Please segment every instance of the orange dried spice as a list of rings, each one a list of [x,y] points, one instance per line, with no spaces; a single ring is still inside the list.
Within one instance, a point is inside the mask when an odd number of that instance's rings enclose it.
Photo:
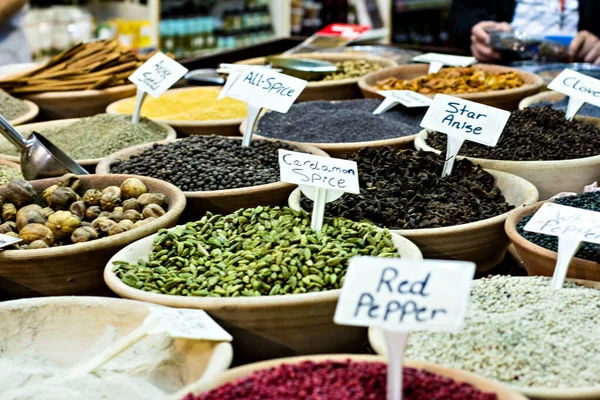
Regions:
[[[503,90],[521,87],[526,83],[520,75],[513,71],[495,72],[491,72],[470,67],[465,68],[446,68],[437,73],[429,74],[408,80],[403,80],[395,78],[390,78],[377,82],[376,86],[377,90],[409,90],[424,94],[457,94],[472,93]]]

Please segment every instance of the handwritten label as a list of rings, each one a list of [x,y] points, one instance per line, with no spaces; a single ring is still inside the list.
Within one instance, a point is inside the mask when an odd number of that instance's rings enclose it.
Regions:
[[[439,94],[434,97],[433,102],[426,113],[421,123],[421,127],[429,130],[441,132],[451,136],[475,142],[489,146],[495,146],[499,139],[510,116],[510,112],[470,101],[446,95]]]
[[[466,67],[475,64],[478,60],[474,57],[467,57],[463,56],[449,55],[437,53],[427,53],[425,54],[419,55],[413,58],[413,62],[419,62],[428,63],[431,65],[428,73],[434,73],[439,72],[444,65],[451,66],[455,66]]]
[[[570,69],[564,69],[547,87],[571,97],[579,98],[590,104],[600,107],[600,80],[593,78]]]
[[[336,310],[334,320],[337,324],[359,326],[376,326],[388,331],[403,332],[423,330],[434,331],[458,331],[463,324],[466,313],[471,284],[475,271],[475,264],[470,262],[442,260],[408,260],[397,258],[353,257],[350,262]]]
[[[384,100],[372,114],[380,114],[394,107],[399,103],[408,108],[421,107],[429,107],[432,103],[432,98],[409,90],[382,90],[377,93],[385,97]]]
[[[600,244],[600,212],[591,211],[578,208],[551,203],[546,203],[539,208],[524,228],[527,231],[575,240]]]
[[[322,188],[357,194],[359,193],[358,167],[356,162],[352,161],[319,156],[279,149],[280,181],[285,182]]]
[[[7,247],[20,242],[22,241],[22,239],[3,234],[0,234],[0,249]]]
[[[138,89],[149,94],[155,98],[160,96],[187,73],[188,69],[184,67],[176,61],[162,53],[158,52],[147,61],[130,76],[129,80],[136,85]]]
[[[178,338],[183,338],[199,340],[224,341],[232,341],[232,336],[228,333],[211,318],[205,311],[196,309],[180,309],[161,307],[150,307],[150,317],[154,318],[158,320],[158,324],[153,333],[167,331],[171,337]]]
[[[307,81],[279,73],[267,70],[263,68],[257,70],[253,68],[246,68],[230,87],[227,96],[257,106],[270,109],[285,114],[307,85]]]

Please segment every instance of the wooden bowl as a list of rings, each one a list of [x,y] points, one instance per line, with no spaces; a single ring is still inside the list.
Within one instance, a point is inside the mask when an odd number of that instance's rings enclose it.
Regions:
[[[510,242],[504,231],[504,223],[508,216],[516,210],[513,210],[495,217],[475,222],[447,227],[419,229],[392,230],[396,233],[414,242],[422,252],[426,259],[449,259],[471,261],[477,263],[477,272],[482,273],[496,266],[503,260]],[[517,176],[502,172],[490,170],[485,170],[495,177],[496,185],[500,188],[508,203],[515,206],[517,210],[523,206],[534,204],[538,199],[538,191],[531,183]],[[290,196],[288,202],[289,208],[300,210],[301,193],[297,188]]]
[[[600,399],[600,387],[564,389],[555,389],[536,387],[525,388],[521,387],[507,385],[502,382],[502,386],[510,388],[516,392],[519,392],[531,399],[548,400],[585,400]],[[369,341],[371,346],[377,354],[387,356],[387,348],[382,330],[378,328],[372,327],[369,330]],[[600,283],[583,280],[570,280],[584,286],[600,290]],[[518,277],[517,279],[529,279],[526,277]]]
[[[22,125],[17,127],[17,129],[23,136],[28,137],[34,130],[43,134],[43,130],[67,126],[79,120],[81,118],[73,118],[71,119],[63,119]],[[95,158],[93,159],[81,159],[76,161],[87,170],[92,173],[95,171],[95,167],[103,158]],[[177,135],[173,128],[165,124],[156,121],[165,131],[165,139],[175,139]],[[20,157],[0,154],[1,158],[11,161],[15,163],[20,163]],[[0,143],[9,143],[5,137],[0,136]]]
[[[557,259],[557,252],[549,250],[543,247],[529,241],[519,234],[517,230],[517,224],[525,217],[534,213],[545,203],[539,202],[534,205],[527,207],[521,209],[509,216],[505,224],[505,230],[523,263],[525,268],[530,276],[553,276],[554,271]],[[581,279],[592,281],[600,281],[600,265],[596,262],[574,257],[570,263],[567,275],[568,278]]]
[[[555,103],[559,102],[567,96],[559,92],[553,91],[546,91],[524,98],[519,104],[519,111],[541,102],[548,102]]]
[[[149,304],[130,300],[95,297],[50,297],[46,298],[18,300],[0,303],[0,345],[3,349],[3,357],[19,358],[24,361],[31,360],[33,354],[38,354],[53,363],[69,369],[86,361],[99,352],[106,343],[108,329],[117,328],[118,337],[122,338],[140,326],[149,313]],[[199,340],[175,339],[173,347],[177,358],[174,367],[178,367],[184,385],[204,380],[212,380],[228,368],[232,360],[232,348],[231,343]],[[127,364],[127,360],[138,345],[112,360],[113,366],[120,361]],[[148,380],[155,384],[161,381],[160,376],[160,369]],[[163,387],[172,393],[183,387],[179,384],[171,388]],[[151,351],[153,347],[145,346],[146,351]],[[133,368],[125,367],[128,371]]]
[[[160,192],[169,197],[169,205],[167,213],[161,217],[141,227],[116,235],[87,242],[44,249],[22,250],[7,250],[0,252],[0,293],[12,298],[71,295],[106,295],[111,293],[103,283],[102,270],[110,258],[122,248],[142,238],[155,233],[160,229],[174,226],[185,208],[186,200],[182,192],[174,186],[163,181],[146,177],[137,177],[145,183],[150,192]],[[80,192],[92,188],[103,188],[113,185],[118,186],[132,175],[80,175],[81,183]],[[60,178],[30,181],[38,193],[50,186],[59,182]],[[5,185],[0,190],[0,197],[4,195]]]
[[[476,64],[473,68],[493,73],[510,71],[515,72],[521,76],[525,82],[522,87],[498,91],[493,91],[477,93],[459,94],[453,95],[456,97],[511,111],[516,109],[523,98],[530,96],[539,92],[544,84],[543,79],[535,74],[512,68],[501,66],[481,64]],[[410,79],[425,75],[428,73],[429,64],[415,64],[411,65],[403,65],[374,72],[361,77],[358,84],[365,98],[383,98],[375,87],[377,82],[393,77],[400,79]],[[429,97],[434,97],[434,95],[429,95]]]
[[[171,126],[182,136],[204,135],[234,136],[238,135],[239,126],[244,120],[244,118],[233,119],[213,120],[204,121],[202,120],[195,121],[179,120],[167,120],[152,118],[152,120]],[[132,101],[130,97],[112,103],[106,108],[106,112],[110,114],[121,114],[118,109],[123,103]],[[200,89],[197,86],[190,88],[182,88],[169,90],[167,93],[174,93]],[[202,87],[202,89],[213,89],[217,91],[221,90],[220,86],[214,87]]]
[[[105,112],[106,106],[118,100],[136,95],[136,86],[132,84],[98,90],[69,91],[61,92],[48,92],[35,94],[23,95],[24,98],[33,102],[38,105],[43,116],[48,120],[87,117]]]
[[[187,207],[183,220],[196,220],[202,217],[208,210],[214,213],[227,214],[242,208],[248,208],[260,205],[268,205],[277,206],[286,204],[288,196],[297,185],[283,182],[275,182],[268,184],[244,188],[209,191],[184,192],[187,199]],[[111,155],[101,161],[96,168],[96,174],[109,174],[111,165],[117,160],[128,160],[132,155],[137,155],[154,145],[145,143],[144,145],[134,146]],[[326,152],[305,144],[282,141],[294,146],[301,151],[327,157]],[[161,144],[169,143],[179,139],[157,142]],[[242,137],[229,137],[230,139],[241,141]],[[257,139],[265,140],[276,141],[271,139]]]
[[[332,81],[323,81],[309,82],[306,87],[297,100],[297,102],[319,100],[342,100],[362,98],[361,91],[358,86],[359,78],[351,78]],[[378,63],[385,68],[398,66],[396,62],[386,58],[373,56],[367,56],[363,54],[341,53],[304,53],[302,54],[286,55],[285,58],[299,58],[321,60],[332,62],[337,62],[351,60],[363,60],[374,63]],[[237,62],[237,64],[263,65],[267,62],[265,57],[258,57]]]
[[[397,149],[401,149],[412,148],[414,141],[415,135],[409,135],[409,136],[387,139],[371,141],[337,143],[297,142],[315,147],[322,150],[332,157],[341,157],[345,154],[355,154],[363,148],[368,147],[372,148],[391,147]],[[240,126],[239,131],[243,135],[246,125],[245,119]],[[257,134],[253,134],[253,138],[267,138],[258,134]],[[257,126],[260,119],[266,112],[262,112],[257,121]]]
[[[297,364],[306,361],[323,362],[328,360],[342,362],[347,360],[351,360],[355,362],[386,362],[384,357],[369,355],[341,354],[334,354],[330,355],[324,355],[284,358],[245,365],[227,371],[211,381],[205,381],[201,383],[191,385],[183,389],[169,400],[179,400],[189,393],[196,395],[215,389],[227,383],[233,383],[248,376],[255,371],[263,370],[276,367],[282,364]],[[461,382],[467,383],[484,392],[493,392],[497,395],[498,400],[526,400],[526,398],[517,392],[502,385],[477,375],[465,371],[448,368],[433,364],[409,360],[404,360],[403,366],[421,369]]]
[[[122,297],[178,308],[198,308],[206,311],[234,337],[233,343],[236,353],[247,359],[258,360],[284,356],[342,351],[354,351],[360,349],[366,342],[366,329],[334,324],[333,317],[341,289],[326,292],[256,297],[228,297],[218,298],[177,296],[151,293],[135,289],[123,283],[113,272],[113,261],[135,262],[147,258],[152,248],[155,234],[130,245],[119,252],[108,263],[104,271],[105,281],[109,288]],[[414,244],[398,235],[393,234],[392,238],[401,256],[410,259],[423,259],[420,251]]]
[[[33,120],[38,116],[39,112],[39,107],[34,103],[28,100],[20,100],[27,105],[28,109],[26,113],[19,117],[9,121],[11,125],[15,126],[27,123]]]
[[[582,192],[584,187],[600,179],[600,155],[580,159],[549,161],[513,161],[497,160],[458,156],[459,159],[466,158],[472,162],[486,168],[511,173],[527,180],[537,187],[540,199],[545,200],[561,192]],[[417,134],[414,144],[416,149],[441,154],[441,151],[430,147],[427,143],[428,132],[424,130]],[[585,121],[600,128],[600,119],[589,117],[580,117]]]

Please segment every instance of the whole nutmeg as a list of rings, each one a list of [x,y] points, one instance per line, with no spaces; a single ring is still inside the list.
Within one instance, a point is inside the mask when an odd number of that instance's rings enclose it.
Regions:
[[[109,233],[113,227],[117,225],[117,223],[107,218],[103,217],[98,218],[92,222],[92,228],[96,230],[99,234],[100,235],[104,236],[108,236]]]
[[[71,188],[59,186],[51,192],[53,193],[48,196],[48,206],[57,211],[60,210],[68,210],[72,203],[81,199]]]
[[[51,230],[53,234],[56,239],[61,240],[68,237],[72,235],[75,230],[80,227],[81,221],[80,219],[68,211],[57,211],[47,219],[46,226]]]
[[[157,218],[165,214],[165,212],[163,208],[157,204],[150,204],[147,206],[143,208],[142,214],[144,218],[156,217]]]
[[[16,238],[19,238],[19,234],[15,232],[8,232],[6,233],[5,234],[5,235]]]
[[[85,201],[81,200],[79,201],[73,202],[69,208],[70,212],[81,220],[85,219],[86,209]]]
[[[25,205],[30,204],[34,202],[36,196],[36,192],[33,187],[30,183],[22,179],[15,178],[9,182],[6,186],[4,195],[7,201],[14,204],[17,207],[21,207]]]
[[[22,229],[21,229],[18,236],[24,241],[29,244],[35,241],[40,240],[44,241],[48,246],[52,246],[54,242],[54,236],[52,232],[49,228],[42,224],[34,223],[27,225]]]
[[[122,211],[122,207],[118,207],[107,217],[110,219],[118,223],[119,222],[123,219],[124,212]],[[120,210],[117,209],[121,208],[120,209]]]
[[[81,223],[81,227],[86,226],[90,227],[92,226],[91,222],[83,221]]]
[[[71,236],[72,243],[78,243],[90,241],[94,240],[98,238],[98,233],[95,229],[90,226],[83,226],[76,229]]]
[[[10,203],[5,203],[4,205],[3,203],[1,215],[3,221],[7,222],[8,221],[15,221],[17,212],[17,209],[14,204]]]
[[[133,229],[135,229],[141,227],[150,223],[152,221],[146,220],[140,220],[136,222],[135,222],[132,228]]]
[[[122,183],[120,187],[122,195],[124,199],[137,198],[141,195],[147,193],[147,188],[145,184],[141,180],[137,178],[128,178]]]
[[[84,194],[82,198],[82,199],[88,207],[91,206],[99,206],[100,204],[100,200],[103,194],[100,190],[94,189],[88,189]]]
[[[68,174],[63,175],[60,180],[58,185],[62,187],[68,187],[72,189],[73,191],[77,191],[79,189],[81,182],[80,183],[80,178],[75,175],[71,173],[66,173]]]
[[[43,214],[42,209],[40,206],[33,204],[25,206],[19,209],[16,215],[16,222],[17,230],[19,231],[25,226],[31,223],[36,223],[45,224],[46,218]]]
[[[143,218],[142,214],[137,211],[133,210],[128,210],[124,212],[122,218],[123,219],[131,220],[132,222],[136,222],[143,219]]]
[[[10,222],[6,222],[0,225],[0,233],[5,234],[10,233],[8,232],[13,232],[17,233],[18,232],[17,227],[15,222],[9,221]]]
[[[104,190],[100,201],[100,205],[103,211],[107,211],[112,212],[115,208],[121,204],[121,200],[120,189],[116,187],[110,187],[105,189],[105,193]],[[112,188],[117,189],[115,190],[106,191],[106,190]]]
[[[117,186],[108,186],[102,190],[102,194],[108,194],[108,193],[112,194],[116,197],[120,197],[119,198],[122,196],[121,191],[121,189]]]
[[[42,197],[46,204],[49,204],[50,198],[55,189],[59,187],[58,185],[52,185],[44,190],[42,194]]]
[[[118,224],[117,224],[111,228],[108,235],[111,236],[122,233],[128,231],[128,229],[126,229],[122,226]]]
[[[45,207],[43,208],[42,209],[42,214],[47,218],[55,212],[56,211],[49,207]]]
[[[102,212],[101,208],[98,206],[91,206],[86,209],[85,215],[85,219],[89,221],[92,221],[99,217],[99,216]]]
[[[103,211],[97,216],[99,217],[108,218],[110,216],[111,212],[107,211]]]
[[[162,207],[166,206],[167,201],[167,197],[163,194],[159,193],[147,193],[140,195],[137,200],[139,201],[142,206],[143,207],[144,207],[150,204],[157,204],[161,206]]]
[[[123,211],[134,210],[140,212],[141,212],[143,208],[139,201],[136,199],[127,199],[122,203]]]
[[[29,249],[38,249],[49,248],[49,246],[45,241],[41,240],[36,240],[29,244],[28,250]]]
[[[122,229],[126,230],[126,231],[131,229],[133,227],[134,223],[133,221],[125,219],[122,219],[118,224]]]

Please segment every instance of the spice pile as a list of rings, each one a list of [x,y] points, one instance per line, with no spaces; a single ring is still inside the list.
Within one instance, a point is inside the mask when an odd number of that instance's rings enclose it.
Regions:
[[[111,165],[110,174],[130,174],[154,177],[172,183],[184,191],[209,191],[249,187],[277,182],[280,178],[278,159],[278,149],[297,150],[292,146],[282,142],[254,141],[251,147],[241,147],[241,140],[234,140],[216,136],[192,136],[187,138],[163,145],[156,145],[138,155]]]
[[[14,120],[22,116],[28,112],[29,108],[27,104],[13,97],[4,91],[0,89],[0,113],[3,117],[9,121]]]
[[[410,335],[405,356],[410,359],[415,359],[467,370],[498,381],[521,387],[566,388],[580,389],[600,385],[600,313],[598,307],[600,303],[600,291],[583,287],[567,282],[562,290],[551,290],[549,277],[528,277],[522,278],[495,276],[491,278],[474,281],[470,297],[469,309],[464,328],[456,334],[415,332]]]
[[[23,177],[20,171],[16,169],[3,165],[0,164],[0,185],[4,185],[8,183],[12,180],[16,178],[20,178],[22,179]]]
[[[126,179],[120,186],[109,186],[103,189],[87,189],[81,198],[77,193],[81,185],[79,178],[71,174],[66,174],[57,185],[50,186],[41,193],[41,198],[29,182],[16,178],[6,185],[1,203],[0,233],[22,239],[25,244],[17,244],[16,249],[38,249],[85,242],[108,236],[113,236],[146,225],[165,214],[168,203],[166,196],[159,193],[149,193],[145,184],[137,178]]]
[[[567,96],[561,100],[557,102],[550,102],[546,101],[533,104],[528,107],[532,108],[536,108],[550,106],[551,108],[561,110],[565,112],[567,111],[569,101],[569,97]],[[576,115],[583,116],[587,116],[591,117],[600,118],[600,108],[589,103],[585,103]]]
[[[374,99],[359,99],[333,102],[329,101],[313,101],[294,104],[286,114],[268,112],[259,120],[257,133],[263,136],[294,141],[320,143],[340,143],[369,141],[396,138],[415,134],[420,130],[419,126],[425,112],[419,108],[412,109],[398,106],[380,115],[374,115],[373,112],[382,102]]]
[[[365,148],[348,158],[357,162],[359,174],[360,195],[346,195],[335,201],[325,205],[326,215],[342,217],[357,221],[364,220],[392,229],[408,229],[433,228],[458,225],[482,220],[502,214],[513,208],[506,201],[500,190],[496,187],[494,177],[479,167],[466,160],[457,160],[452,175],[441,179],[444,157],[429,153],[421,153],[411,150],[395,150],[391,148]],[[312,210],[312,201],[303,197],[301,204],[305,210]]]
[[[564,111],[554,110],[549,107],[542,108],[530,108],[513,112],[496,146],[491,147],[468,141],[464,143],[460,150],[460,154],[472,157],[501,160],[530,161],[568,160],[593,156],[600,154],[600,129],[593,125],[578,120],[566,121]],[[430,146],[445,152],[446,144],[446,135],[438,133],[429,134],[427,141]]]
[[[158,98],[147,97],[142,107],[141,115],[150,118],[167,121],[203,121],[220,120],[241,119],[246,117],[247,109],[246,103],[227,97],[217,101],[219,90],[208,88],[194,88],[184,90],[168,91]],[[130,98],[120,102],[113,107],[115,111],[122,114],[132,114],[135,108],[136,98]]]
[[[524,80],[518,73],[510,71],[502,72],[491,72],[471,67],[463,68],[453,67],[455,68],[446,68],[437,73],[429,74],[408,80],[404,80],[391,77],[376,83],[376,90],[409,90],[424,94],[461,94],[503,90],[521,87],[525,84]]]
[[[148,261],[140,261],[135,264],[117,261],[113,272],[126,284],[134,288],[153,293],[187,296],[233,297],[244,296],[269,296],[317,292],[341,288],[350,257],[357,255],[366,255],[384,257],[399,257],[388,231],[381,230],[368,223],[359,223],[340,218],[326,219],[320,232],[312,232],[310,216],[303,212],[284,207],[258,207],[247,209],[241,209],[227,216],[207,214],[199,221],[181,226],[171,231],[161,230],[155,240]]]
[[[121,46],[117,39],[78,44],[54,57],[44,65],[15,78],[8,80],[0,81],[0,88],[12,94],[27,94],[62,91],[71,91],[101,89],[130,84],[127,78],[152,55],[141,55]]]
[[[594,211],[600,211],[600,192],[588,192],[588,193],[558,198],[554,200],[555,203],[568,206]],[[558,237],[525,231],[524,227],[533,216],[533,214],[522,219],[517,225],[517,229],[520,235],[529,241],[537,245],[556,252],[558,248]],[[583,241],[582,244],[575,256],[576,257],[600,263],[600,245]]]
[[[222,386],[209,392],[196,396],[189,394],[182,400],[310,400],[333,399],[356,400],[387,400],[387,365],[379,362],[355,362],[347,361],[329,361],[319,362],[305,361],[298,364],[282,364],[277,367],[253,372],[250,376]],[[497,394],[482,392],[470,385],[426,371],[403,367],[403,400],[497,400]]]
[[[125,148],[145,143],[163,140],[167,137],[167,132],[163,127],[148,119],[142,117],[138,124],[131,124],[131,117],[120,115],[100,114],[95,116],[81,119],[66,126],[37,130],[71,157],[77,160],[102,158]],[[0,153],[16,157],[20,156],[20,151],[7,140],[0,139]]]
[[[338,80],[358,78],[369,73],[379,70],[383,68],[381,64],[369,62],[364,60],[345,60],[347,61],[334,62],[338,70],[322,79],[324,81],[334,81]]]

